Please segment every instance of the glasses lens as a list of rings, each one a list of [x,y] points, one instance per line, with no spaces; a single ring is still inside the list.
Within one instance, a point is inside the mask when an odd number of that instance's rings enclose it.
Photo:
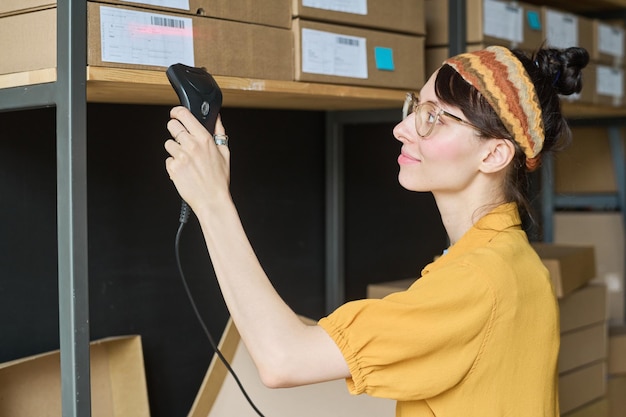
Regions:
[[[415,121],[417,133],[422,137],[425,137],[432,133],[434,127],[437,122],[439,114],[437,107],[434,104],[427,102],[418,105],[415,112]]]
[[[415,111],[416,104],[418,103],[418,100],[415,94],[416,93],[407,93],[405,99],[402,110],[402,120],[406,119],[409,115]]]

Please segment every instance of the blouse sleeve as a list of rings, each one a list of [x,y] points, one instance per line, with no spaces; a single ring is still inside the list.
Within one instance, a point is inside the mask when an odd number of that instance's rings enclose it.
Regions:
[[[406,291],[389,295],[382,299],[368,299],[347,303],[318,322],[332,337],[342,352],[350,368],[351,376],[347,381],[350,392],[354,394],[368,393],[369,395],[405,401],[416,400],[432,397],[455,385],[468,375],[479,358],[495,314],[496,304],[494,293],[485,280],[480,278],[480,272],[467,265],[457,264],[432,272],[419,279]]]

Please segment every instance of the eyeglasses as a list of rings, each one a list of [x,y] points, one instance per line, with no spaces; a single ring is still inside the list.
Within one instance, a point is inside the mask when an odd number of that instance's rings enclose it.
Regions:
[[[432,102],[427,102],[419,103],[419,99],[415,93],[407,93],[403,109],[403,118],[409,117],[410,112],[415,114],[415,125],[418,135],[423,138],[427,137],[434,131],[436,126],[439,126],[440,116],[444,115],[459,123],[466,125],[476,130],[481,131],[478,127],[442,109]]]

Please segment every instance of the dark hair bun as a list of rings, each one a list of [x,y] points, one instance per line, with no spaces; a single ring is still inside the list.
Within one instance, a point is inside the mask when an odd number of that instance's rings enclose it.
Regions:
[[[535,54],[534,59],[535,64],[546,79],[550,81],[558,94],[567,95],[578,93],[582,90],[582,69],[587,66],[589,59],[589,53],[583,48],[575,47],[571,47],[566,49],[543,48],[538,50]]]

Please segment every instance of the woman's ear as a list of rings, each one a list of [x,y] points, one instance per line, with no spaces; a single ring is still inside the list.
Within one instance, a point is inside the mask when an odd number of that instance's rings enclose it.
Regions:
[[[515,146],[512,141],[505,139],[490,139],[485,142],[486,146],[486,153],[482,161],[480,170],[485,173],[494,173],[506,168],[513,159],[515,154]]]

